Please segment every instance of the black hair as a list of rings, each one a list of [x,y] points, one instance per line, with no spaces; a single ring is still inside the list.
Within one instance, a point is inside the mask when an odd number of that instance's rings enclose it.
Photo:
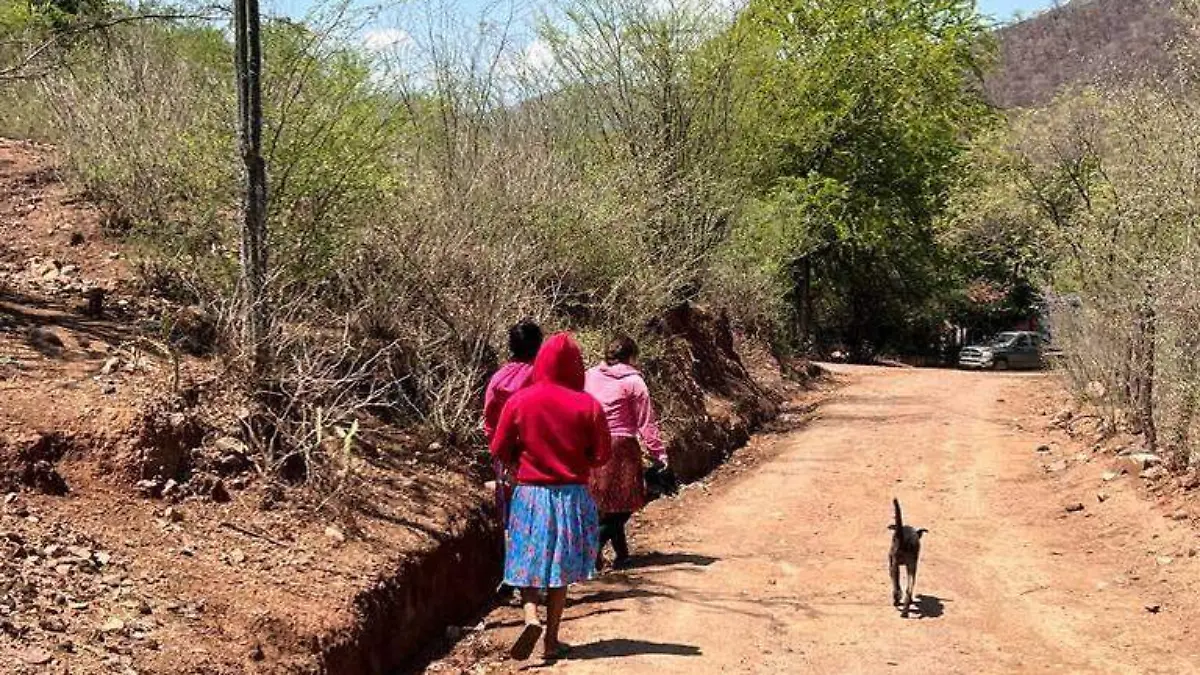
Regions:
[[[619,363],[628,364],[638,356],[639,350],[635,341],[627,335],[620,335],[611,341],[605,351],[605,361],[610,365],[614,365]]]
[[[510,328],[509,333],[509,349],[514,360],[524,362],[531,362],[535,359],[543,341],[543,334],[538,324],[530,319],[524,319]]]

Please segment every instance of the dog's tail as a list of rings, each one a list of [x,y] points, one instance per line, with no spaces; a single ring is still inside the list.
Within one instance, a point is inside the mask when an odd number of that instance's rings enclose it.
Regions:
[[[893,501],[895,517],[895,529],[897,532],[901,532],[903,528],[901,509],[898,499],[894,498]]]

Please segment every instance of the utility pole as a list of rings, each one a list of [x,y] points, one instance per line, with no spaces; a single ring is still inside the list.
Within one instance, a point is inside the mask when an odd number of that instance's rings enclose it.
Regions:
[[[245,167],[246,186],[240,255],[241,263],[240,298],[243,316],[243,347],[251,362],[251,369],[256,385],[260,382],[269,367],[270,354],[267,343],[270,331],[270,310],[265,294],[267,275],[267,177],[265,161],[262,156],[262,107],[261,84],[262,60],[259,0],[233,0],[235,19],[235,66],[238,88],[240,150]]]

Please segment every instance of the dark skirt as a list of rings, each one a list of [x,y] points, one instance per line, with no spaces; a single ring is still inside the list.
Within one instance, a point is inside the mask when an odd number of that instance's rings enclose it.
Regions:
[[[501,461],[493,461],[493,466],[496,478],[495,497],[496,501],[497,515],[501,527],[506,529],[509,516],[510,505],[514,488],[512,475],[506,466]]]
[[[641,447],[636,438],[626,437],[613,437],[613,457],[603,466],[593,470],[589,486],[591,492],[601,513],[631,513],[639,510],[646,504],[646,495]]]

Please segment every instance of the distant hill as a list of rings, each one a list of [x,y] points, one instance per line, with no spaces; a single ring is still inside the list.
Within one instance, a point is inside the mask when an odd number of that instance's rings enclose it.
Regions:
[[[1183,27],[1172,9],[1172,0],[1075,0],[1029,19],[1003,28],[998,32],[1000,62],[986,81],[986,90],[992,102],[1004,108],[1036,106],[1046,104],[1067,85],[1121,82],[1148,77],[1170,76],[1175,70],[1170,48]]]

